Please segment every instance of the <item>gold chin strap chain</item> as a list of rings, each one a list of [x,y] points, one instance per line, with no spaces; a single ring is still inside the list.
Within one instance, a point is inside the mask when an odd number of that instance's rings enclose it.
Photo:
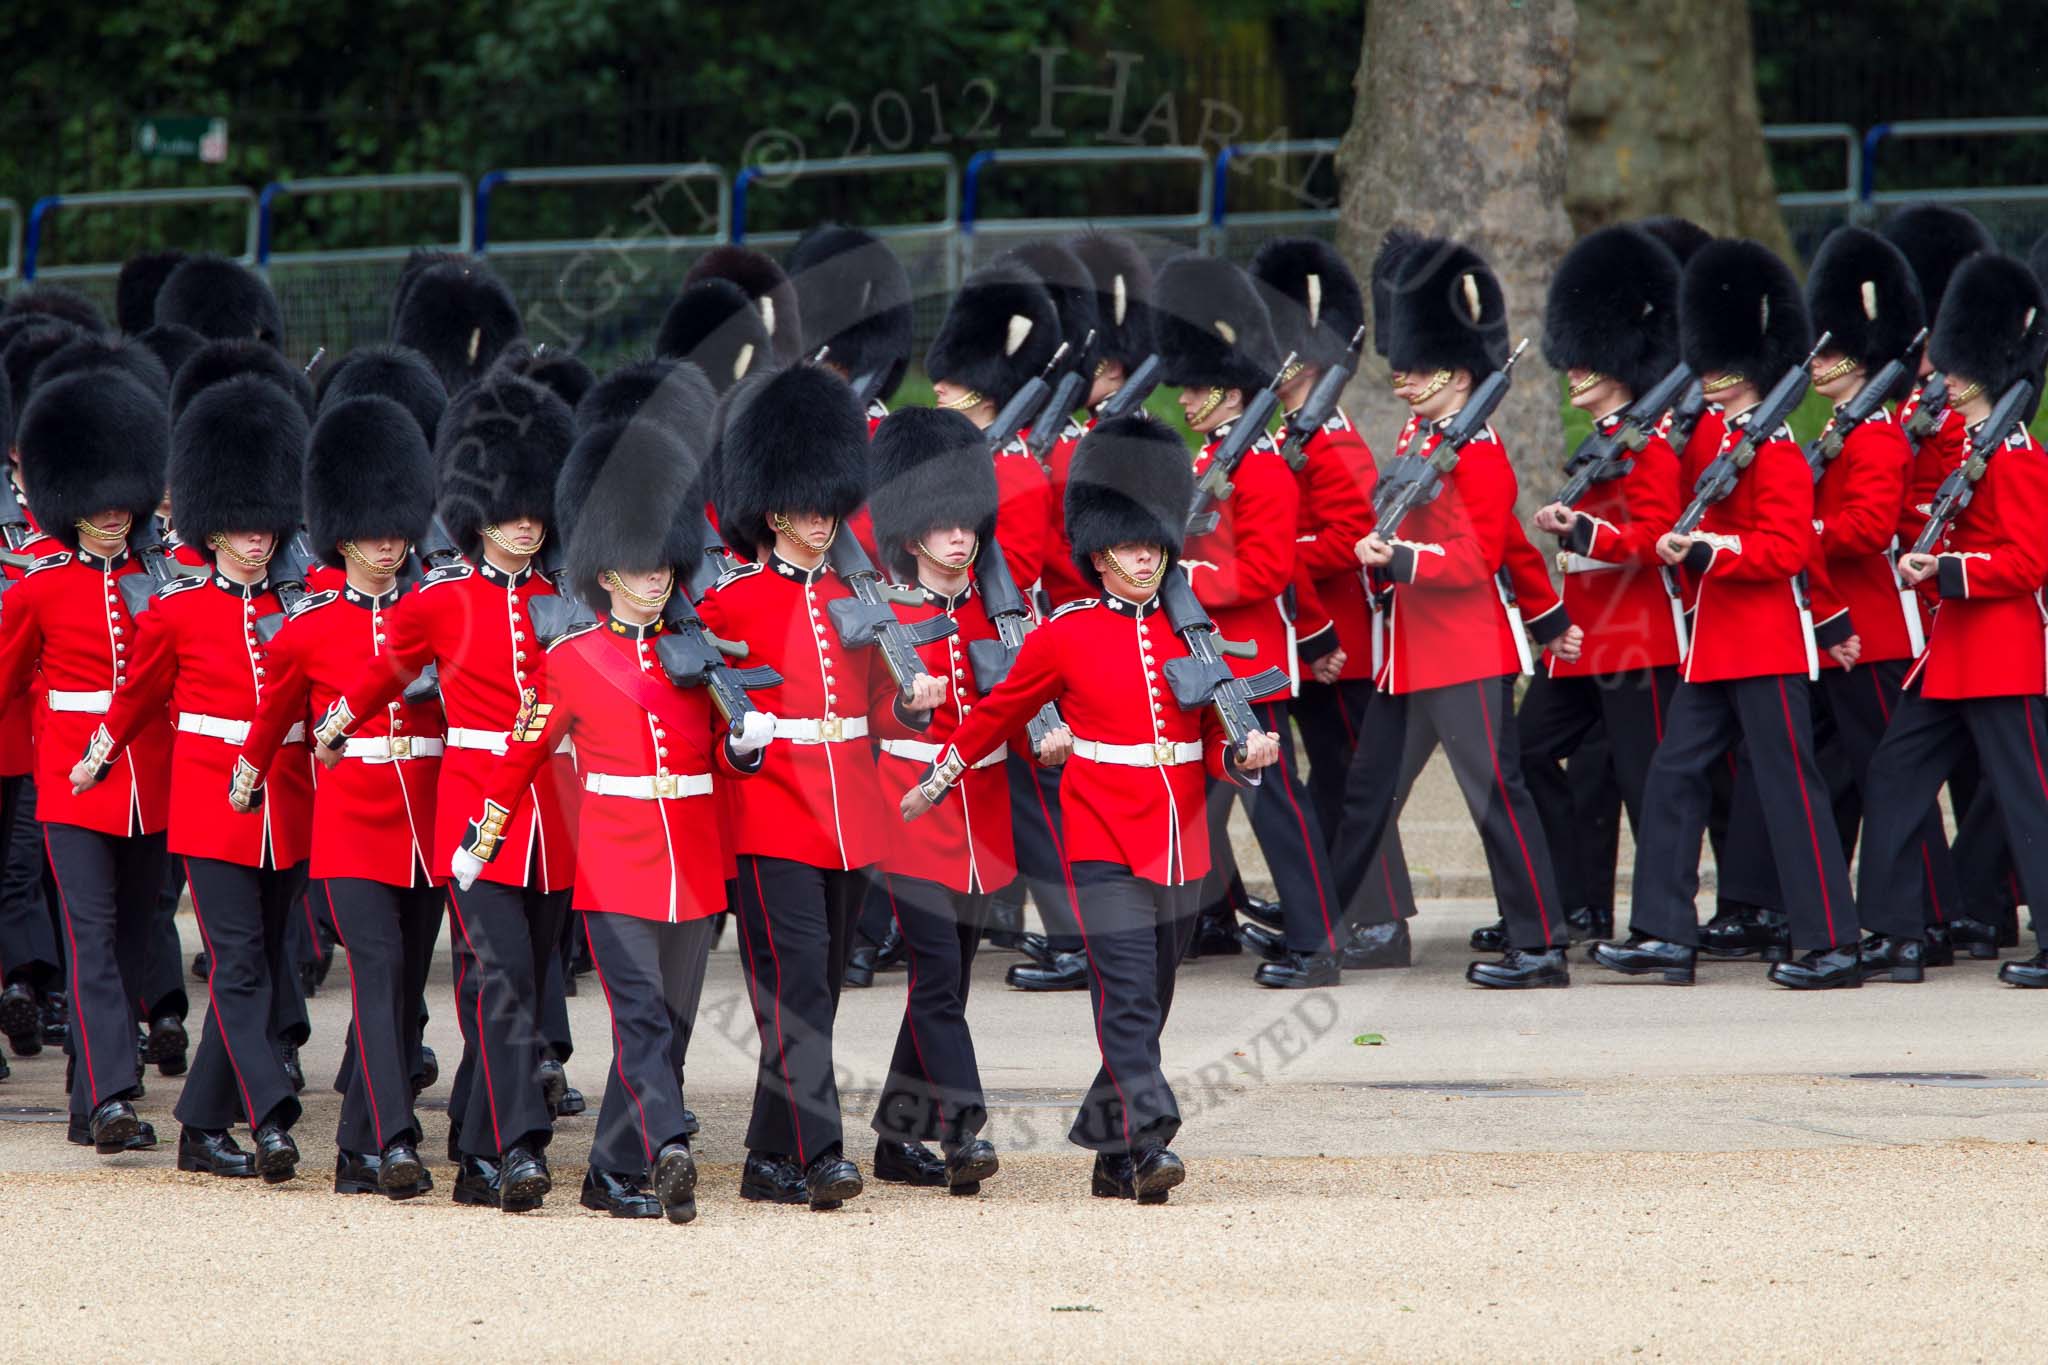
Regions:
[[[778,534],[798,546],[812,553],[822,553],[829,549],[836,538],[839,528],[838,518],[834,518],[832,529],[821,545],[813,545],[793,528],[786,518],[780,514],[776,514],[771,517],[771,524]]]
[[[976,562],[981,546],[977,536],[974,547],[964,563],[956,565],[931,553],[921,540],[914,543],[914,548],[918,555],[946,572],[961,572]]]
[[[1094,368],[1092,377],[1099,380],[1106,372],[1111,362],[1110,358],[1104,357],[1098,361]]]
[[[1734,372],[1714,376],[1702,383],[1702,394],[1711,395],[1726,391],[1746,382],[1746,377]]]
[[[1582,380],[1569,386],[1568,397],[1576,398],[1588,392],[1605,378],[1603,374],[1596,372],[1591,372]]]
[[[1851,373],[1857,368],[1859,363],[1855,357],[1845,355],[1837,363],[1813,377],[1813,382],[1817,384],[1830,383]]]
[[[485,525],[480,532],[483,536],[508,554],[521,558],[530,558],[537,554],[541,547],[546,543],[547,535],[546,529],[542,528],[539,538],[534,543],[531,549],[521,549],[510,543],[495,525]]]
[[[949,401],[941,401],[936,404],[941,410],[958,411],[971,410],[986,401],[981,393],[970,389],[964,391],[957,397]]]
[[[341,543],[340,547],[346,558],[372,575],[379,577],[392,577],[396,575],[397,565],[387,567],[376,564],[361,552],[354,541],[350,540]],[[402,564],[403,553],[399,559]]]
[[[1205,420],[1221,404],[1226,393],[1221,387],[1211,387],[1201,406],[1190,417],[1190,425],[1196,425]]]
[[[636,607],[647,610],[658,610],[664,606],[673,593],[675,581],[672,570],[665,588],[656,596],[644,596],[625,586],[616,570],[606,570],[603,576],[605,585],[625,598]]]
[[[1452,371],[1445,369],[1436,370],[1427,385],[1414,399],[1410,400],[1410,406],[1428,401],[1447,386],[1452,378]]]
[[[244,568],[256,569],[266,566],[274,555],[274,548],[260,557],[243,555],[231,546],[225,533],[216,533],[207,540],[210,546]]]
[[[1948,404],[1953,407],[1973,399],[1983,392],[1984,386],[1981,382],[1972,381],[1949,395]]]
[[[103,530],[84,518],[77,520],[73,525],[80,535],[97,541],[111,544],[125,540],[133,526],[133,516],[129,515],[123,519],[117,530]]]
[[[1156,569],[1147,577],[1141,578],[1131,573],[1121,562],[1113,549],[1104,551],[1105,557],[1111,568],[1119,577],[1132,586],[1142,590],[1150,590],[1158,584],[1169,566],[1167,558],[1163,555]]]
[[[1280,383],[1285,384],[1291,382],[1299,376],[1306,367],[1305,362],[1296,361],[1283,369],[1280,379]]]

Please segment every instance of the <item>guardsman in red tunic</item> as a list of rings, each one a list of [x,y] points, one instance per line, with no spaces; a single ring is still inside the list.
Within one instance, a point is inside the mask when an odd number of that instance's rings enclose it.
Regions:
[[[1948,376],[1951,408],[1965,424],[1971,452],[1987,460],[1972,499],[1931,554],[1907,553],[1898,566],[1906,579],[1936,584],[1941,599],[1924,653],[1906,677],[1906,691],[1870,764],[1859,888],[1865,921],[1874,933],[1862,950],[1866,974],[1921,980],[1923,928],[1915,835],[1969,735],[1982,767],[1982,779],[2003,818],[2025,901],[2048,905],[2048,723],[2044,723],[2044,693],[2048,693],[2048,647],[2044,647],[2042,584],[2048,580],[2048,457],[2022,423],[2007,435],[1984,430],[1992,408],[2009,386],[2022,380],[2039,388],[2048,356],[2048,295],[2023,263],[1987,253],[1956,268],[1927,349],[1934,366]],[[2048,943],[2032,959],[2002,965],[1999,979],[2021,987],[2048,987]],[[1979,945],[1988,936],[1955,920],[1954,941]]]
[[[650,422],[600,427],[579,440],[565,472],[563,514],[572,527],[566,568],[570,589],[597,607],[598,621],[557,638],[540,658],[505,750],[483,779],[465,840],[452,856],[456,885],[468,891],[508,849],[516,851],[515,810],[540,783],[564,739],[573,743],[583,794],[576,813],[578,854],[574,899],[613,1026],[614,1058],[581,1196],[583,1206],[619,1217],[694,1219],[696,1174],[680,1077],[685,1039],[677,1026],[695,1015],[716,914],[727,907],[725,825],[714,802],[716,786],[759,768],[775,718],[753,712],[740,732],[728,735],[704,689],[674,685],[662,665],[663,609],[678,584],[676,524],[701,501],[690,476],[712,431],[711,389],[693,367],[685,367],[698,421],[691,451],[677,433]]]
[[[389,651],[390,618],[402,594],[398,579],[412,544],[426,533],[434,498],[432,456],[414,418],[392,400],[363,396],[326,405],[312,433],[306,476],[307,535],[324,562],[346,574],[342,585],[301,598],[271,645],[262,705],[234,766],[229,802],[238,810],[252,810],[290,732],[306,724],[325,770],[316,784],[309,872],[349,961],[352,1014],[338,1142],[335,1191],[411,1198],[432,1188],[418,1149],[421,1130],[413,1105],[421,1026],[419,1006],[444,901],[433,862],[434,798],[445,735],[440,703],[396,701],[358,722],[342,699],[373,659]]]
[[[1356,904],[1365,867],[1394,821],[1420,769],[1441,743],[1483,839],[1508,936],[1504,960],[1470,964],[1468,980],[1493,988],[1567,986],[1566,925],[1539,819],[1523,780],[1512,698],[1525,650],[1498,581],[1520,527],[1514,515],[1516,480],[1504,449],[1490,430],[1468,444],[1433,500],[1416,507],[1389,540],[1376,529],[1358,544],[1360,559],[1391,592],[1387,648],[1373,704],[1348,776],[1342,827],[1333,842],[1343,860],[1338,879],[1347,901]],[[1390,467],[1390,477],[1427,458],[1483,373],[1496,369],[1508,356],[1505,299],[1498,280],[1476,253],[1456,242],[1395,238],[1397,260],[1374,274],[1388,281],[1386,336],[1395,392],[1419,418],[1418,434]]]
[[[1701,581],[1689,651],[1647,781],[1637,851],[1630,941],[1595,945],[1594,960],[1617,971],[1691,982],[1700,932],[1693,904],[1699,847],[1710,801],[1710,772],[1739,740],[1745,744],[1798,959],[1774,965],[1771,980],[1801,990],[1861,985],[1856,912],[1826,784],[1814,758],[1808,681],[1818,675],[1818,652],[1829,648],[1845,666],[1855,659],[1855,637],[1818,639],[1802,603],[1800,578],[1816,560],[1813,478],[1800,448],[1783,428],[1764,436],[1731,493],[1711,508],[1697,533],[1660,538],[1657,551],[1666,564],[1685,564]],[[1685,269],[1680,295],[1682,355],[1727,412],[1724,450],[1741,439],[1765,391],[1803,358],[1813,335],[1797,282],[1783,262],[1754,242],[1724,239],[1699,249]],[[1848,620],[1838,616],[1833,626],[1846,635]]]
[[[1066,494],[1067,530],[1080,568],[1100,581],[1104,596],[1070,603],[1027,639],[1008,678],[962,719],[930,774],[901,800],[903,816],[913,820],[945,803],[987,755],[1014,741],[1045,702],[1056,702],[1075,736],[1067,784],[1067,851],[1075,884],[1101,1065],[1069,1133],[1070,1141],[1096,1152],[1091,1193],[1159,1204],[1185,1177],[1184,1163],[1170,1148],[1182,1119],[1162,1063],[1160,1039],[1173,1000],[1175,972],[1192,936],[1201,880],[1210,866],[1205,783],[1268,767],[1278,759],[1278,735],[1253,729],[1235,754],[1214,709],[1182,710],[1164,683],[1164,666],[1188,652],[1159,609],[1158,585],[1177,565],[1193,483],[1184,445],[1172,428],[1140,414],[1101,424],[1079,445]]]
[[[21,418],[17,439],[24,481],[37,524],[68,549],[40,556],[0,605],[0,709],[22,706],[38,669],[45,689],[35,722],[38,803],[64,937],[75,1080],[71,1083],[71,1136],[108,1155],[155,1142],[131,1103],[138,1086],[136,994],[150,922],[163,883],[171,727],[161,710],[143,725],[105,780],[83,794],[71,791],[70,769],[98,733],[117,694],[129,687],[136,628],[121,581],[144,571],[127,549],[130,528],[153,512],[161,495],[170,432],[162,398],[122,374],[88,371],[38,386]]]
[[[208,1015],[176,1112],[182,1125],[177,1161],[180,1170],[279,1182],[295,1176],[299,1154],[289,1132],[302,1111],[285,1060],[273,991],[295,989],[296,966],[287,954],[287,929],[304,886],[312,791],[304,762],[282,766],[258,810],[222,815],[217,803],[268,682],[268,652],[257,623],[281,610],[265,567],[279,544],[297,529],[308,421],[294,396],[264,378],[248,374],[211,385],[187,405],[174,430],[170,472],[172,496],[189,543],[211,549],[215,565],[207,575],[174,579],[160,587],[138,613],[129,688],[117,691],[104,723],[71,772],[72,790],[80,793],[98,784],[138,736],[161,724],[168,702],[177,732],[171,759],[169,853],[182,860],[207,959]],[[242,1150],[228,1132],[239,1121],[249,1125],[256,1151]],[[304,758],[304,732],[293,742]]]
[[[757,704],[776,715],[776,739],[757,776],[739,787],[732,811],[738,861],[738,926],[761,1051],[741,1192],[744,1198],[830,1208],[862,1192],[860,1171],[844,1154],[841,1110],[832,1054],[833,1024],[848,948],[869,871],[886,853],[887,831],[869,735],[909,734],[947,694],[944,680],[922,672],[898,708],[898,687],[873,648],[847,648],[833,623],[831,605],[852,591],[825,561],[842,519],[866,500],[866,424],[845,383],[813,366],[752,375],[727,396],[716,474],[718,523],[728,544],[755,561],[727,575],[699,606],[712,633],[749,643],[748,663],[775,668],[783,681],[756,694]]]
[[[1618,785],[1632,827],[1641,828],[1644,781],[1672,697],[1682,646],[1677,610],[1659,575],[1655,544],[1681,514],[1678,456],[1661,436],[1652,434],[1643,449],[1625,457],[1627,465],[1594,482],[1574,508],[1553,502],[1535,514],[1538,530],[1558,537],[1567,611],[1586,633],[1576,661],[1552,653],[1519,712],[1523,769],[1557,867],[1584,863],[1595,851],[1585,839],[1563,764],[1596,732],[1606,736]],[[1567,375],[1571,405],[1592,415],[1597,432],[1612,433],[1627,408],[1678,364],[1679,263],[1663,245],[1634,227],[1613,227],[1591,234],[1567,253],[1552,280],[1545,314],[1544,351],[1549,364]],[[1575,936],[1612,937],[1612,909],[1579,903],[1566,909]]]
[[[882,862],[895,919],[906,946],[909,981],[904,1017],[875,1116],[877,1178],[971,1194],[998,1168],[994,1147],[978,1135],[988,1119],[966,1006],[972,966],[991,894],[1015,878],[1010,789],[1000,746],[928,817],[892,839]],[[894,577],[923,587],[925,602],[896,608],[900,619],[914,623],[942,613],[957,625],[956,634],[920,647],[925,667],[950,681],[949,692],[922,738],[882,740],[878,760],[885,792],[922,779],[978,703],[969,649],[998,637],[980,594],[974,567],[995,526],[999,498],[980,430],[958,413],[908,408],[884,420],[874,437],[870,507]],[[939,1142],[942,1156],[924,1144]]]
[[[1311,759],[1305,785],[1327,838],[1340,822],[1345,775],[1373,692],[1374,663],[1380,653],[1379,616],[1372,604],[1354,546],[1372,529],[1377,466],[1364,438],[1341,408],[1302,444],[1303,465],[1295,474],[1299,495],[1297,570],[1311,582],[1314,597],[1333,624],[1338,648],[1318,658],[1301,682],[1291,710]],[[1363,290],[1347,264],[1326,244],[1307,238],[1276,238],[1264,244],[1250,266],[1252,276],[1266,287],[1279,347],[1296,352],[1300,368],[1279,390],[1290,415],[1299,410],[1328,367],[1340,364],[1365,313]],[[1384,943],[1393,923],[1413,917],[1413,894],[1397,831],[1390,830],[1367,874],[1367,898],[1385,906],[1372,927],[1348,923],[1341,937],[1343,967],[1407,966],[1409,955]]]
[[[1189,538],[1178,563],[1224,639],[1252,644],[1252,656],[1229,659],[1239,678],[1275,670],[1283,679],[1299,676],[1301,660],[1319,661],[1339,652],[1335,630],[1326,621],[1312,639],[1298,639],[1288,595],[1295,582],[1301,492],[1269,436],[1261,432],[1232,475],[1231,496],[1215,503],[1215,528]],[[1280,360],[1268,312],[1251,277],[1234,264],[1189,255],[1172,260],[1161,270],[1155,288],[1155,337],[1165,383],[1179,387],[1183,419],[1203,441],[1192,468],[1199,480],[1254,394],[1268,383]],[[1222,782],[1212,785],[1209,814],[1211,846],[1225,844],[1231,794],[1241,801],[1275,881],[1284,921],[1282,933],[1242,930],[1266,960],[1254,973],[1259,984],[1282,989],[1332,985],[1340,979],[1342,904],[1318,812],[1306,794],[1290,744],[1283,747],[1279,766],[1255,787]],[[1262,728],[1288,734],[1291,685],[1250,700]],[[1225,904],[1224,876],[1212,865],[1204,909]]]
[[[432,871],[444,876],[510,732],[542,653],[531,618],[533,600],[555,591],[533,562],[556,525],[553,488],[573,436],[573,417],[561,398],[535,383],[493,371],[449,408],[437,435],[440,517],[463,558],[436,568],[390,613],[384,648],[367,660],[342,697],[349,716],[379,716],[428,665],[435,666],[447,725],[432,835]],[[513,803],[500,840],[507,850],[474,886],[452,892],[458,1018],[465,1045],[450,1097],[451,1143],[459,1164],[455,1201],[522,1212],[539,1206],[539,1195],[515,1192],[547,1185],[545,1154],[552,1131],[550,1107],[567,1087],[559,1058],[545,1055],[538,1011],[551,957],[557,954],[576,872],[571,764],[560,754]]]

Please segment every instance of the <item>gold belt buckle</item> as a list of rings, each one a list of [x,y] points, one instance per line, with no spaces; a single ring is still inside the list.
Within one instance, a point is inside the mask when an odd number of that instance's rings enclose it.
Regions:
[[[1152,744],[1152,766],[1158,767],[1171,766],[1175,760],[1175,743],[1168,741],[1159,741]]]
[[[673,799],[679,796],[678,775],[661,772],[653,777],[653,791],[656,799]]]
[[[1556,556],[1556,564],[1558,572],[1562,575],[1569,572],[1570,551],[1560,550]]]
[[[410,737],[399,735],[389,737],[389,748],[390,756],[394,759],[410,759],[412,742]]]
[[[827,717],[818,723],[818,734],[821,742],[841,742],[844,737],[843,729],[844,717]]]

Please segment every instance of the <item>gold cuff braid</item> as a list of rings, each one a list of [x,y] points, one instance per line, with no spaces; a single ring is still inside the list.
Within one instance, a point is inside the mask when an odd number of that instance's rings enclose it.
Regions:
[[[511,814],[510,810],[492,800],[486,799],[482,816],[468,826],[467,852],[487,863],[495,858]]]
[[[249,811],[258,803],[258,791],[261,784],[261,773],[246,758],[238,755],[236,760],[231,779],[230,801],[238,810]]]
[[[316,727],[314,733],[315,741],[328,748],[339,748],[356,720],[345,699],[337,699]]]
[[[966,769],[966,765],[957,748],[949,746],[943,759],[920,785],[920,790],[927,800],[935,804],[941,800],[946,792],[955,784]]]
[[[116,747],[115,741],[103,723],[96,728],[89,742],[84,761],[95,770],[103,773],[111,762]]]

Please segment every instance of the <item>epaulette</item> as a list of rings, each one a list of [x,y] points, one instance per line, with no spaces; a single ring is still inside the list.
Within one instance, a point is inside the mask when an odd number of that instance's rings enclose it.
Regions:
[[[1323,424],[1321,430],[1331,432],[1344,432],[1352,429],[1352,425],[1348,418],[1341,410],[1336,410]]]
[[[37,572],[69,563],[73,556],[68,552],[57,552],[39,558],[29,565],[24,574],[24,578]]]
[[[160,599],[168,598],[183,592],[187,592],[210,582],[210,577],[180,576],[158,585],[154,595]]]
[[[1086,429],[1077,419],[1069,418],[1061,432],[1059,439],[1065,441],[1077,441],[1086,434]]]
[[[878,398],[870,400],[865,415],[870,418],[877,419],[883,419],[890,415],[889,410],[884,402]]]
[[[1069,613],[1077,610],[1101,605],[1101,598],[1084,598],[1072,601],[1060,606],[1048,617],[1049,621],[1056,620]]]
[[[2006,448],[2027,448],[2030,444],[2030,437],[2027,429],[2024,425],[2015,429],[2013,433],[2007,438],[2004,444]]]
[[[744,578],[760,572],[764,566],[760,561],[739,564],[723,573],[714,583],[714,589],[723,587]]]
[[[593,621],[576,624],[546,646],[548,652],[552,652],[561,645],[598,629],[600,623]]]
[[[333,589],[307,594],[288,610],[287,617],[294,619],[306,613],[324,606],[338,599],[339,592]]]
[[[1003,447],[999,454],[1024,456],[1029,454],[1028,448],[1021,437],[1013,439]]]
[[[437,567],[425,575],[418,585],[420,590],[446,583],[464,580],[472,576],[475,571],[471,565],[461,562],[454,562]]]

